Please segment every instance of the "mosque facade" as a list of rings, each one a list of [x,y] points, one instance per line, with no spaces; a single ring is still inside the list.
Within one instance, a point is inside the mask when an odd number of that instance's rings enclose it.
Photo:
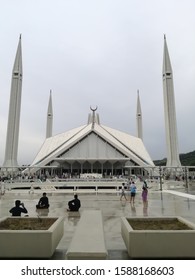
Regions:
[[[36,172],[42,168],[40,167],[44,165],[44,169],[52,175],[60,176],[63,174],[68,174],[80,176],[82,174],[100,174],[105,177],[110,176],[115,176],[135,174],[143,175],[144,167],[154,167],[154,164],[141,139],[139,138],[101,124],[99,116],[93,109],[88,118],[87,124],[60,134],[48,138],[47,137],[31,166],[31,172]],[[46,168],[47,165],[49,169]]]
[[[54,136],[52,135],[53,117],[51,91],[47,115],[46,138],[37,155],[28,169],[33,173],[47,173],[52,176],[62,176],[62,174],[68,174],[80,176],[82,174],[100,174],[103,176],[116,176],[125,175],[129,176],[133,174],[140,175],[144,175],[148,168],[154,168],[155,166],[143,142],[142,121],[142,117],[140,100],[138,91],[137,108],[137,137],[133,136],[121,131],[102,125],[98,113],[96,113],[97,107],[95,109],[91,108],[91,113],[89,114],[87,124]],[[17,169],[18,164],[17,159],[19,130],[20,112],[22,85],[22,66],[21,35],[20,38],[13,69],[8,122],[5,156],[3,167],[7,170],[12,169]],[[172,71],[167,46],[165,39],[163,63],[163,82],[165,117],[165,125],[167,144],[167,165],[172,166],[180,166],[177,140],[176,121]]]

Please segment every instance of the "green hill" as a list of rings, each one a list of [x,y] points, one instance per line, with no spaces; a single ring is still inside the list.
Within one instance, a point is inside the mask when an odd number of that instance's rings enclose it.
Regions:
[[[195,151],[190,152],[185,154],[180,154],[179,157],[182,165],[185,166],[195,166]],[[157,166],[165,166],[166,164],[166,158],[165,158],[161,160],[154,160],[154,164]]]

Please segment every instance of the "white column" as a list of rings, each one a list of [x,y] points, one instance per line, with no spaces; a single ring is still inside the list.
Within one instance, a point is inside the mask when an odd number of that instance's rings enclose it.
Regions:
[[[21,40],[21,36],[20,36],[14,64],[12,74],[11,91],[10,96],[9,113],[8,118],[7,133],[6,144],[5,153],[5,157],[3,166],[12,167],[12,169],[18,166],[17,158],[18,150],[19,129],[20,117],[21,102],[22,86],[22,78],[23,74],[22,67],[22,55]]]
[[[143,136],[142,123],[142,116],[141,107],[139,95],[139,89],[137,92],[137,111],[136,115],[137,125],[137,137],[143,140]]]
[[[52,137],[53,121],[53,116],[52,101],[52,92],[50,89],[50,95],[48,107],[47,116],[47,123],[46,134],[46,138]]]
[[[170,167],[177,166],[181,166],[178,149],[177,127],[176,118],[175,102],[174,93],[173,78],[173,74],[170,60],[166,41],[166,37],[164,37],[164,47],[163,68],[163,72],[162,70],[163,78],[163,84],[164,104],[165,126],[166,135],[167,155],[167,166]]]

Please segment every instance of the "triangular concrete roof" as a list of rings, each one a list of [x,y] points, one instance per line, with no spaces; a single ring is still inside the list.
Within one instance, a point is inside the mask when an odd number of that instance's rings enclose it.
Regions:
[[[46,139],[37,155],[34,160],[31,166],[47,166],[50,162],[56,160],[59,156],[65,158],[66,152],[67,151],[80,142],[87,136],[90,137],[90,133],[94,133],[100,137],[107,143],[113,147],[126,158],[134,161],[137,165],[142,166],[155,166],[141,139],[120,131],[100,124],[96,122],[94,123],[90,123],[65,132]],[[109,160],[109,157],[106,159]]]

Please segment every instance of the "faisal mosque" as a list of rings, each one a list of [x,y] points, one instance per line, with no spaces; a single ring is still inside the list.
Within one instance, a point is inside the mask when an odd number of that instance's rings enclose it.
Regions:
[[[90,111],[86,124],[57,135],[52,135],[53,123],[52,92],[50,92],[47,115],[46,132],[46,137],[44,142],[30,166],[31,173],[49,172],[50,175],[61,175],[65,173],[76,175],[87,173],[92,173],[99,174],[103,176],[112,176],[137,174],[144,175],[148,168],[153,168],[155,166],[143,142],[142,119],[139,91],[137,95],[137,110],[136,114],[137,130],[137,135],[133,136],[102,124],[98,112],[98,107],[90,107]],[[18,156],[18,149],[20,122],[20,113],[22,94],[22,80],[23,76],[21,36],[20,36],[14,64],[12,74],[9,111],[8,118],[7,133],[4,162],[1,170],[17,170],[19,166],[17,158]],[[162,74],[164,101],[164,107],[167,154],[167,167],[182,167],[179,158],[177,132],[176,115],[174,95],[173,74],[165,35],[164,37],[164,49]]]

